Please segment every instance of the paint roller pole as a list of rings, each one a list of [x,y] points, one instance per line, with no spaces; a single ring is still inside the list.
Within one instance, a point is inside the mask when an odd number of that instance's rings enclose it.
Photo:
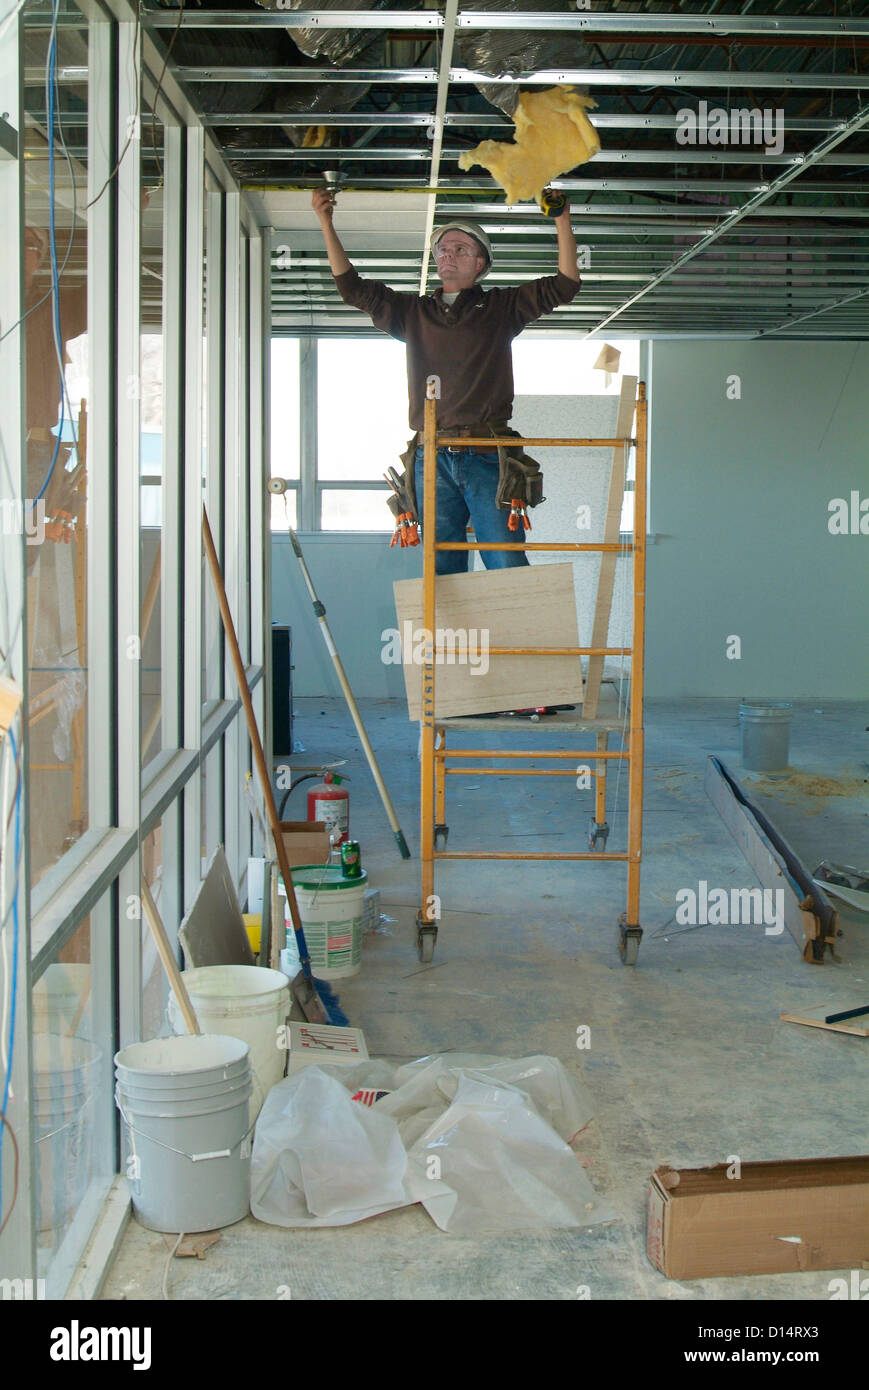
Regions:
[[[350,686],[326,619],[326,610],[316,593],[295,532],[292,527],[288,527],[289,535],[327,647],[383,805],[402,857],[406,859],[411,857],[408,847],[366,731],[354,696]],[[274,495],[279,495],[287,490],[283,480],[272,478],[269,483],[269,491]]]

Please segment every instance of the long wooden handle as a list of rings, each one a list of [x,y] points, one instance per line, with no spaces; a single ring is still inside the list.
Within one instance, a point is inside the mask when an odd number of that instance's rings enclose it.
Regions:
[[[205,548],[214,583],[222,620],[234,668],[240,696],[244,707],[253,754],[260,781],[281,874],[284,884],[294,928],[297,934],[302,932],[302,926],[270,777],[268,772],[246,675],[206,509],[203,506],[203,535]]]
[[[187,990],[173,954],[172,949],[158,910],[147,884],[143,878],[141,886],[141,895],[144,909],[153,938],[168,978],[181,1010],[189,1034],[199,1034],[201,1030]]]

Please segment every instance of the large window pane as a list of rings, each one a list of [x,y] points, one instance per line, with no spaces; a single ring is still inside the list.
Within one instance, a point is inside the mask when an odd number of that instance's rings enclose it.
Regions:
[[[380,480],[387,467],[396,465],[410,438],[404,344],[385,338],[373,340],[321,340],[318,345],[318,477],[338,481]],[[371,529],[360,523],[359,529]]]
[[[25,288],[27,315],[23,325],[26,353],[26,479],[22,521],[27,537],[28,660],[31,698],[28,716],[31,871],[34,884],[87,829],[87,601],[86,548],[88,355],[87,350],[87,211],[88,53],[86,24],[57,31],[56,68],[79,72],[82,77],[54,84],[54,120],[49,126],[43,77],[48,57],[49,29],[26,30],[24,66],[29,75],[25,85]],[[38,7],[28,2],[23,18]],[[49,232],[53,208],[54,241]]]
[[[300,344],[298,339],[273,338],[271,342],[271,454],[270,467],[271,475],[289,479],[298,479],[300,474],[300,451],[299,415],[300,403],[299,378]]]
[[[513,343],[514,390],[516,395],[576,395],[619,394],[621,374],[639,375],[639,340],[608,340],[620,353],[618,374],[610,374],[594,367],[604,345],[603,341],[577,341],[565,339],[538,339],[521,337]]]
[[[270,523],[272,531],[286,531],[288,525],[296,529],[297,523],[297,512],[298,494],[297,489],[289,489],[285,494],[277,496],[270,494]]]
[[[392,514],[387,505],[387,498],[391,495],[387,490],[361,489],[323,489],[321,493],[321,530],[391,531],[395,528]]]

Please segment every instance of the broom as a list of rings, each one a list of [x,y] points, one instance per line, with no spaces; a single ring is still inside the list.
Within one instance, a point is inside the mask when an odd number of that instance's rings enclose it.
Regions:
[[[283,880],[300,957],[301,970],[291,983],[292,993],[307,1022],[346,1027],[348,1020],[338,1006],[338,998],[327,982],[314,979],[273,792],[240,651],[206,510],[203,507],[203,535],[205,548],[215,587],[219,608],[246,717],[250,740],[263,794],[281,876]]]

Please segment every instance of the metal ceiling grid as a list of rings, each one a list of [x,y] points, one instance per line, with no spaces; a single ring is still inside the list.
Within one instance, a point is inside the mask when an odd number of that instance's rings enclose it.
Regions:
[[[588,164],[555,182],[570,194],[577,239],[584,248],[583,292],[544,321],[545,332],[650,336],[771,336],[859,338],[869,337],[869,0],[849,0],[845,15],[836,0],[779,0],[755,15],[753,0],[688,0],[675,11],[656,0],[615,0],[607,10],[576,8],[572,0],[490,0],[491,8],[459,9],[459,0],[406,9],[372,0],[301,9],[291,0],[267,0],[220,8],[211,0],[183,10],[151,0],[142,10],[143,25],[170,51],[170,66],[211,129],[235,175],[259,200],[259,216],[276,228],[276,244],[292,229],[293,256],[273,258],[273,319],[276,332],[326,335],[371,331],[366,319],[339,301],[308,202],[326,168],[341,175],[340,229],[358,268],[408,291],[425,283],[427,234],[433,219],[463,214],[479,219],[494,242],[497,284],[553,272],[555,232],[531,204],[506,208],[503,193],[483,171],[460,175],[457,157],[482,139],[513,134],[509,114],[520,90],[571,82],[594,97],[602,150]],[[733,138],[683,143],[687,113],[705,109],[710,116],[726,111]],[[732,115],[739,112],[767,114],[766,138],[748,142],[761,131]]]

